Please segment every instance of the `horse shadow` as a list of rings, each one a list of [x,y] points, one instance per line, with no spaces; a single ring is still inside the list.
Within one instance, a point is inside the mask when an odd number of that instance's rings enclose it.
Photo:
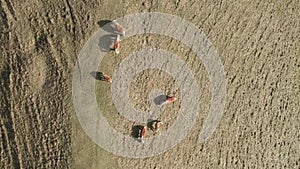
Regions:
[[[94,79],[102,81],[106,81],[105,77],[103,76],[103,72],[93,71],[94,72],[90,72],[90,74],[93,78],[94,76]]]
[[[157,105],[163,105],[161,104],[165,103],[166,99],[167,101],[167,96],[165,95],[161,95],[154,98],[154,103]]]
[[[111,34],[113,29],[114,29],[111,24],[112,22],[112,20],[101,20],[96,23],[100,26],[98,27],[102,28],[104,31],[111,32]]]
[[[135,125],[133,126],[132,127],[132,131],[131,136],[136,139],[140,138],[140,134],[141,130],[145,127],[141,125]]]
[[[100,26],[100,28],[107,32],[115,34],[118,34],[119,33],[115,26],[111,20],[101,20],[96,23]]]
[[[113,34],[109,34],[107,35],[101,36],[99,39],[99,47],[102,52],[108,52],[112,50],[114,50],[114,49],[113,45],[115,41],[117,36]]]
[[[147,127],[148,128],[153,131],[155,130],[153,125],[154,125],[155,122],[159,122],[161,120],[155,119],[157,120],[149,119],[148,118]]]

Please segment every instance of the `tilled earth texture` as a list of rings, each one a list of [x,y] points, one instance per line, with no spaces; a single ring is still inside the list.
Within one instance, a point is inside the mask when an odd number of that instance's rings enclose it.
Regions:
[[[0,0],[0,74],[0,136],[1,140],[0,147],[0,168],[76,168],[80,169],[131,168],[213,168],[277,168],[298,169],[300,165],[300,111],[300,0],[267,1],[257,0],[198,0],[151,0],[139,1],[135,0],[121,1],[110,0],[88,1],[65,0],[57,1],[46,0],[42,1],[34,0],[30,1]],[[198,116],[190,132],[180,143],[163,153],[148,158],[133,158],[118,156],[103,149],[92,141],[80,125],[72,100],[72,86],[73,70],[81,50],[90,37],[106,23],[112,20],[140,12],[157,12],[170,14],[182,18],[198,27],[212,43],[223,65],[226,79],[226,102],[224,112],[219,124],[210,138],[203,143],[198,141],[200,131],[211,107],[211,80],[202,62],[189,47],[167,36],[148,34],[132,36],[121,41],[121,52],[118,56],[112,51],[108,51],[96,71],[102,71],[112,76],[120,63],[134,52],[151,47],[164,49],[176,54],[179,59],[186,62],[197,81],[200,99]],[[151,91],[159,89],[165,93],[177,96],[181,94],[178,84],[174,83],[174,78],[167,73],[156,69],[148,69],[140,72],[133,77],[129,91],[130,101],[137,110],[146,111],[151,103],[147,100]],[[95,95],[99,107],[108,124],[124,135],[130,135],[132,125],[144,125],[129,120],[119,115],[113,103],[110,83],[95,80]],[[160,133],[166,131],[174,122],[179,112],[181,99],[168,106],[160,117],[163,122]],[[153,132],[149,131],[147,137],[154,137]]]

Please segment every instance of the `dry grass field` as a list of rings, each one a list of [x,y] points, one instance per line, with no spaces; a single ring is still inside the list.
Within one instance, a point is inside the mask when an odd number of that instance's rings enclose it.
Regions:
[[[48,0],[40,1],[36,0],[28,1],[0,0],[0,7],[0,126],[0,168],[76,168],[80,169],[131,168],[213,168],[277,168],[298,169],[300,165],[300,13],[300,0],[269,1],[253,0],[198,0],[142,0],[114,1],[104,0],[78,1],[72,0],[52,1]],[[178,41],[159,35],[144,35],[130,37],[121,42],[121,54],[117,56],[114,52],[109,52],[99,64],[99,70],[112,75],[122,61],[133,52],[149,47],[165,49],[177,54],[179,58],[186,61],[200,85],[201,97],[200,112],[192,131],[181,143],[160,155],[143,159],[125,158],[107,152],[94,143],[86,134],[81,127],[72,103],[72,74],[79,52],[90,37],[100,28],[99,23],[106,20],[111,20],[139,12],[161,12],[178,16],[198,26],[210,40],[218,52],[224,67],[226,77],[227,95],[224,115],[211,138],[201,145],[197,141],[199,132],[210,108],[210,81],[204,66],[189,49]],[[129,96],[137,109],[144,110],[149,107],[146,95],[157,85],[167,93],[174,93],[179,86],[167,83],[173,78],[157,70],[141,71],[132,82]],[[118,114],[112,102],[109,83],[95,81],[97,102],[108,122],[118,131],[130,135],[132,123]],[[167,112],[161,117],[165,122],[161,130],[166,130],[173,122],[176,117],[180,104],[176,102],[165,111]]]

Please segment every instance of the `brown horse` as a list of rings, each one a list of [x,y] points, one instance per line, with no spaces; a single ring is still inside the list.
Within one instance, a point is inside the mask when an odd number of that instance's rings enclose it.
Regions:
[[[159,131],[161,123],[162,124],[164,123],[159,120],[152,120],[154,121],[150,121],[148,124],[148,128],[149,128],[156,133],[157,132]]]
[[[167,98],[165,102],[165,104],[169,104],[174,102],[177,98],[174,96],[166,96]]]
[[[116,20],[111,21],[114,23],[116,29],[120,32],[122,36],[125,36],[125,30],[120,24],[116,22]]]
[[[144,143],[144,139],[146,135],[147,129],[147,127],[145,126],[140,130],[139,135],[139,139],[140,139],[142,143]]]

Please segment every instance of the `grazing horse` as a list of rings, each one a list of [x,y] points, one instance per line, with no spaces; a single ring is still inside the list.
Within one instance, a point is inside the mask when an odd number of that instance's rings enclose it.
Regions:
[[[106,74],[102,72],[102,74],[106,81],[112,83],[112,78]]]
[[[159,131],[161,123],[162,124],[164,123],[162,122],[161,121],[157,119],[158,120],[153,120],[148,122],[147,124],[148,128],[152,130],[153,132],[157,133]]]
[[[116,22],[116,20],[111,21],[114,23],[116,29],[120,32],[122,36],[125,36],[125,30],[120,24]]]
[[[160,120],[155,120],[154,122],[153,120],[152,129],[154,132],[158,132],[160,128],[160,125],[163,124]]]
[[[118,54],[120,53],[120,35],[118,34],[114,44],[114,49],[117,55]]]
[[[165,102],[165,104],[169,104],[174,102],[177,98],[174,96],[166,96],[167,98]]]
[[[144,126],[139,132],[139,138],[142,143],[144,143],[144,139],[146,135],[147,130],[147,126]]]

